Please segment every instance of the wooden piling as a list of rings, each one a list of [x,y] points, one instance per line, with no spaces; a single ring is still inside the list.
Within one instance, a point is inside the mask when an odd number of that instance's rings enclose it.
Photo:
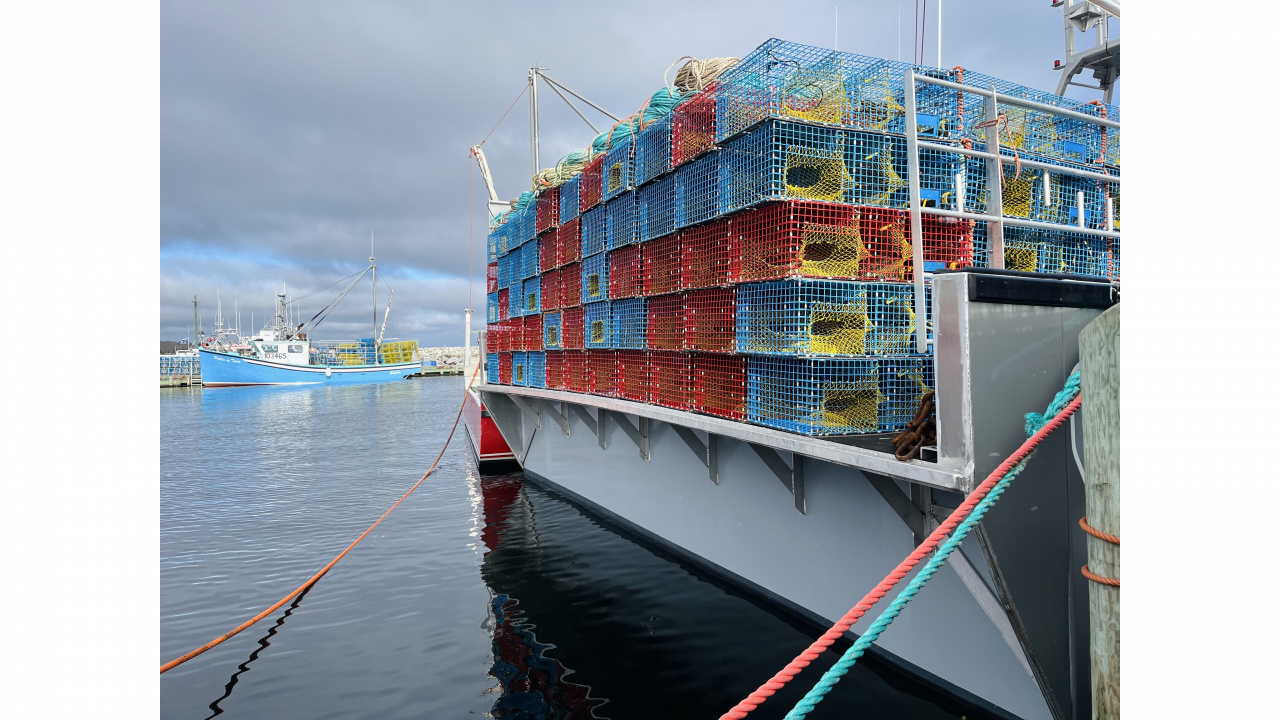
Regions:
[[[1120,307],[1117,303],[1093,321],[1079,334],[1086,497],[1086,521],[1093,529],[1118,537],[1120,533],[1120,434],[1119,393],[1120,371]],[[1114,720],[1120,718],[1120,587],[1089,581],[1091,678],[1093,717],[1099,720]],[[1119,545],[1091,536],[1088,540],[1088,568],[1095,575],[1118,579],[1120,575]]]

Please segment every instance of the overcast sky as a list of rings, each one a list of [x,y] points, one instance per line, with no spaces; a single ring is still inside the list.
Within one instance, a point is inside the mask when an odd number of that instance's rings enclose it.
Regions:
[[[259,326],[283,283],[300,296],[365,267],[373,232],[383,305],[388,286],[396,292],[386,335],[436,345],[460,345],[471,270],[476,324],[483,323],[486,219],[483,186],[468,157],[468,148],[483,139],[526,84],[527,67],[536,62],[553,77],[620,116],[631,113],[663,84],[663,71],[681,55],[742,57],[771,36],[830,48],[835,41],[834,2],[819,2],[473,3],[383,2],[192,2],[169,0],[161,4],[161,339],[185,338],[192,320],[191,296],[199,294],[202,326],[208,331],[217,292],[228,317],[236,300],[247,333],[251,314]],[[1051,65],[1063,56],[1062,14],[1047,2],[945,0],[942,61],[1052,92],[1058,78]],[[839,7],[839,49],[880,57],[910,59],[915,2],[845,2]],[[523,99],[484,146],[500,196],[510,200],[529,187],[528,109]],[[540,94],[543,166],[588,143],[595,134],[549,91]],[[371,292],[366,280],[314,334],[317,339],[368,337],[374,324]],[[928,3],[925,64],[936,64],[936,1]],[[309,318],[338,288],[301,301],[299,310]],[[1073,88],[1071,97],[1096,98],[1098,93]]]

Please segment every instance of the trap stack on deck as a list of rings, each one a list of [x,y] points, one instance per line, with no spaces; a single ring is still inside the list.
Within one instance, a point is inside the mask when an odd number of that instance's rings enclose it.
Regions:
[[[915,352],[917,324],[931,321],[915,313],[904,82],[904,71],[1119,121],[1116,107],[1072,100],[961,69],[942,70],[775,40],[766,42],[701,91],[686,94],[673,110],[587,159],[581,172],[506,215],[488,236],[488,381],[605,395],[735,419],[809,435],[838,435],[895,431],[904,427],[933,383],[933,357]],[[1061,225],[1061,231],[1004,226],[1004,267],[1031,272],[1083,274],[1119,282],[1119,242],[1071,230],[1119,228],[1119,185],[1069,174],[1074,169],[1119,175],[1119,132],[1087,122],[1000,103],[993,123],[983,95],[917,82],[917,134],[931,142],[982,150],[995,132],[1003,155],[1062,167],[1062,173],[1007,164],[999,187],[1003,216]],[[918,153],[922,205],[947,210],[986,213],[988,181],[985,160],[924,148]],[[990,266],[986,222],[925,214],[921,237],[926,285],[934,270]]]

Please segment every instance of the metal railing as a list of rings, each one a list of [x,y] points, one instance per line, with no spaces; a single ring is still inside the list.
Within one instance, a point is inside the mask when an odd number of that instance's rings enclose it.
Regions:
[[[1113,204],[1110,198],[1106,200],[1104,229],[1085,228],[1086,214],[1083,204],[1083,193],[1078,193],[1076,225],[1066,225],[1004,216],[1002,204],[1003,164],[1016,164],[1055,173],[1089,178],[1119,185],[1121,176],[1028,159],[1003,156],[1000,149],[999,125],[991,125],[983,150],[920,140],[917,120],[916,81],[985,97],[985,115],[989,124],[999,119],[998,102],[1118,130],[1121,124],[1117,121],[1007,95],[998,95],[994,88],[986,90],[916,73],[909,67],[904,73],[907,154],[908,163],[915,313],[917,318],[927,318],[924,270],[923,214],[972,220],[988,223],[988,267],[1004,269],[1004,225],[1120,239],[1120,232],[1115,229]],[[955,176],[957,211],[922,206],[919,153],[922,149],[984,159],[986,176],[986,213],[964,211],[964,170]],[[927,353],[929,348],[928,329],[925,322],[916,322],[916,348],[918,353]]]

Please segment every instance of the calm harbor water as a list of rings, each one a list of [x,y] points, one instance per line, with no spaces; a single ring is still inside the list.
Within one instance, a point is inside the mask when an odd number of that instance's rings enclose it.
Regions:
[[[476,472],[461,425],[437,472],[297,603],[160,678],[164,718],[579,718],[715,718],[793,657],[819,632],[600,522],[563,498],[524,482],[520,472],[483,476]],[[220,635],[275,602],[324,565],[396,500],[428,467],[447,436],[461,397],[461,378],[451,377],[352,387],[181,389],[161,390],[161,663]],[[874,663],[858,664],[812,717],[980,717]],[[780,718],[837,656],[830,652],[750,717]]]

